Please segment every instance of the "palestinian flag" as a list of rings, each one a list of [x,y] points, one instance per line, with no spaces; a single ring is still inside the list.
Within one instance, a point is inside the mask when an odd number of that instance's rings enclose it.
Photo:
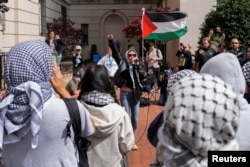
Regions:
[[[142,18],[142,38],[145,39],[151,39],[158,40],[163,42],[172,40],[177,39],[184,35],[187,31],[186,20],[187,14],[182,12],[178,12],[177,11],[173,12],[169,12],[165,13],[157,12],[147,12],[143,13]]]

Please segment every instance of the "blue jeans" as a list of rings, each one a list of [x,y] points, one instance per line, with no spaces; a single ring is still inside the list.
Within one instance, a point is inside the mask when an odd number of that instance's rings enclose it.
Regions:
[[[167,100],[168,96],[168,91],[166,91],[162,93],[161,92],[160,97],[158,103],[159,105],[163,105],[164,106]]]
[[[134,93],[132,92],[128,92],[121,90],[120,95],[121,105],[125,107],[125,111],[128,113],[131,118],[131,121],[134,132],[135,131],[137,127],[138,123],[139,111],[140,107],[139,105],[140,101],[136,102],[134,98]]]

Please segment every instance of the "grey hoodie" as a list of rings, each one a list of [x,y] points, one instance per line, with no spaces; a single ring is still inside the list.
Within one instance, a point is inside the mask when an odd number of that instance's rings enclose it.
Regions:
[[[244,92],[245,94],[246,83],[241,67],[239,61],[236,56],[230,53],[222,53],[207,61],[202,68],[201,67],[200,73],[206,73],[220,77],[223,80],[231,85],[234,89],[236,94],[238,94],[240,99],[241,104],[239,125],[238,131],[236,137],[236,139],[239,145],[241,151],[242,150],[250,150],[250,141],[249,143],[250,137],[249,129],[250,113],[250,106],[247,101],[243,98]]]

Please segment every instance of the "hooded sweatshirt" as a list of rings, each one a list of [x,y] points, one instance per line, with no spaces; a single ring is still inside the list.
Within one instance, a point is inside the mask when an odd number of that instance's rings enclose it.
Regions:
[[[122,167],[123,160],[122,156],[126,154],[127,152],[131,150],[134,144],[134,135],[133,130],[130,119],[128,115],[122,107],[116,103],[111,103],[105,106],[101,107],[96,107],[92,105],[89,105],[83,102],[83,104],[89,112],[92,118],[95,123],[95,127],[96,131],[94,135],[87,139],[91,141],[91,145],[89,148],[87,153],[88,157],[89,165],[91,167]]]
[[[236,94],[239,96],[241,104],[240,113],[239,127],[237,132],[236,139],[238,141],[240,150],[250,150],[250,141],[249,143],[250,135],[249,130],[248,125],[249,127],[250,113],[250,107],[248,103],[243,97],[245,90],[246,86],[246,82],[239,62],[236,56],[230,53],[222,53],[212,58],[207,62],[205,63],[200,72],[203,73],[208,73],[219,77],[227,83],[231,85],[233,88]]]

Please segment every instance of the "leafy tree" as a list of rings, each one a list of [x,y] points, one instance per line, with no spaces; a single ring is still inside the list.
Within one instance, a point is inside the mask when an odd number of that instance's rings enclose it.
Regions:
[[[243,48],[247,48],[245,47],[250,44],[250,19],[249,14],[250,10],[249,5],[250,7],[250,1],[248,0],[220,0],[216,7],[216,10],[212,10],[211,12],[207,14],[203,23],[200,29],[201,38],[207,35],[210,28],[214,28],[217,26],[221,26],[226,36],[225,42],[227,46],[229,46],[230,40],[233,38],[237,38],[241,41],[241,45]]]
[[[82,43],[84,33],[83,30],[73,28],[74,22],[73,22],[69,19],[64,19],[60,17],[57,19],[53,19],[53,21],[47,23],[47,27],[48,33],[51,29],[52,30],[57,34],[59,34],[60,38],[62,38],[65,44],[63,49],[66,53],[71,51],[75,45],[81,45]]]

